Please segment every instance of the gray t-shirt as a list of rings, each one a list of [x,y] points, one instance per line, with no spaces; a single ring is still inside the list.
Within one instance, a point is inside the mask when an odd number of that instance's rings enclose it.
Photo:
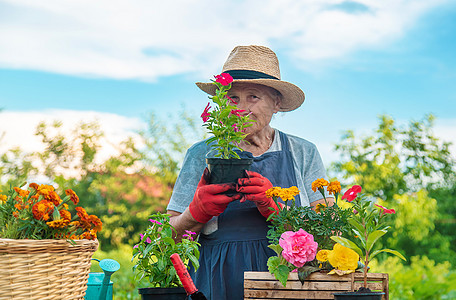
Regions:
[[[325,168],[319,153],[315,145],[307,140],[287,134],[293,159],[293,161],[297,182],[297,186],[300,192],[301,205],[308,206],[313,202],[323,198],[320,192],[312,192],[311,185],[313,181],[319,178],[326,178]],[[193,198],[198,183],[206,166],[205,156],[210,149],[205,140],[196,143],[189,148],[185,156],[182,168],[175,184],[171,198],[169,203],[167,209],[182,213],[189,205]],[[274,140],[271,146],[266,152],[281,151],[282,147],[278,130],[274,129],[275,131]]]

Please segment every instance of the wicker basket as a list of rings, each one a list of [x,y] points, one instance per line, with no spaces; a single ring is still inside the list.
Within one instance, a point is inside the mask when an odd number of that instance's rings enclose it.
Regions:
[[[0,299],[50,299],[54,300],[84,299],[91,263],[91,257],[98,247],[98,240],[76,240],[74,245],[65,240],[26,240],[0,239]]]

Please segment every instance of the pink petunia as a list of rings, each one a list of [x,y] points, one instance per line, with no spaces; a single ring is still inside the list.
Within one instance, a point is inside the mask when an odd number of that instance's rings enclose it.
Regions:
[[[132,247],[134,248],[134,249],[139,247],[139,245],[136,245]]]
[[[306,262],[311,261],[315,259],[317,251],[318,245],[314,240],[314,236],[301,229],[300,228],[297,232],[287,231],[282,234],[279,241],[279,245],[283,248],[282,255],[286,260],[298,268],[303,266]]]
[[[388,209],[380,205],[376,204],[374,205],[382,209],[383,211],[382,215],[385,214],[394,214],[396,213],[394,209]]]
[[[139,235],[140,235],[141,240],[143,240],[144,236],[144,235],[140,233]]]
[[[201,115],[201,117],[203,121],[203,122],[207,122],[209,119],[210,113],[208,112],[211,107],[209,102]]]
[[[222,73],[219,75],[215,75],[216,82],[217,82],[225,86],[229,85],[233,80],[232,76],[230,74],[226,73]]]
[[[232,97],[226,96],[230,101],[232,103],[236,105],[239,104],[231,98]]]
[[[155,224],[160,225],[164,225],[160,222],[152,219],[149,219],[149,221]]]
[[[358,185],[354,185],[354,186],[347,190],[342,197],[342,199],[347,199],[348,203],[349,202],[353,201],[362,190],[362,187]]]
[[[152,243],[152,241],[149,236],[148,238],[147,236],[146,241],[146,243],[150,243],[148,244]]]
[[[234,131],[235,132],[239,132],[240,130],[237,125],[236,123],[232,125],[232,127]]]
[[[231,110],[231,114],[236,115],[234,116],[242,117],[242,115],[238,114],[244,112],[247,110],[239,109],[235,109],[237,110]]]

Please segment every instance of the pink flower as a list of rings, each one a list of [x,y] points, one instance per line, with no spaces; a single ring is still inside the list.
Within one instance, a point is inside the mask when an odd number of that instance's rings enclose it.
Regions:
[[[203,122],[207,122],[209,119],[210,113],[208,112],[211,107],[209,102],[201,115],[201,117],[203,121]]]
[[[186,233],[190,235],[195,235],[196,233],[197,232],[193,232],[189,230],[185,230]]]
[[[388,209],[380,205],[376,204],[374,205],[382,209],[383,211],[382,215],[385,214],[394,214],[396,213],[394,209]]]
[[[228,96],[226,96],[231,102],[232,103],[236,105],[238,104],[238,103]]]
[[[187,236],[188,239],[193,241],[193,237],[191,235],[187,234],[183,234],[182,238],[183,237],[186,238]]]
[[[136,245],[133,247],[134,249],[139,247],[139,245]]]
[[[235,132],[239,132],[239,129],[236,123],[232,125],[232,127],[234,131]]]
[[[146,239],[146,243],[149,243],[149,245],[152,241],[148,236]]]
[[[222,74],[214,76],[217,82],[225,86],[229,85],[233,80],[232,76],[230,74],[226,73],[222,73]]]
[[[317,252],[318,244],[314,240],[313,236],[302,229],[299,229],[297,232],[287,231],[282,234],[278,244],[283,248],[282,255],[286,260],[298,268],[303,266],[306,262],[314,260]]]
[[[342,199],[347,199],[348,202],[350,202],[354,200],[357,196],[357,194],[361,192],[362,191],[362,187],[358,185],[354,185],[354,186],[347,190],[342,197]]]
[[[235,109],[237,110],[231,110],[231,114],[235,115],[239,117],[243,117],[238,113],[244,112],[247,110],[239,109]]]
[[[153,223],[158,225],[162,225],[162,223],[158,221],[151,219],[148,220]]]
[[[142,241],[144,237],[144,235],[143,234],[139,234],[141,239]]]

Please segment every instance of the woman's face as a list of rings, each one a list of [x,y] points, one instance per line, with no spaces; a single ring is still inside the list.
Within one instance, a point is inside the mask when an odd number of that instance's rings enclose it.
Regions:
[[[247,114],[251,113],[250,118],[256,121],[252,123],[252,126],[246,128],[246,132],[248,135],[258,133],[267,126],[268,126],[274,113],[278,112],[280,107],[280,101],[278,97],[272,96],[277,94],[274,89],[262,85],[249,83],[233,83],[233,87],[229,90],[227,95],[235,102],[237,107],[244,110],[243,114]]]

